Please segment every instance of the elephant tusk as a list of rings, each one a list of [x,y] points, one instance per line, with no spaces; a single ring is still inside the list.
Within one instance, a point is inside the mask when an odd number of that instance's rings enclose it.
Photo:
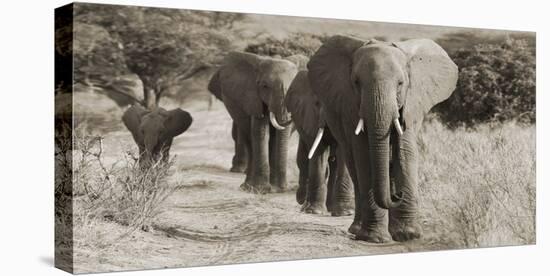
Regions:
[[[359,135],[360,132],[364,131],[364,120],[361,118],[359,121],[355,130],[355,135]]]
[[[274,127],[279,130],[283,130],[286,128],[282,126],[278,124],[278,123],[273,112],[270,112],[269,115],[270,121],[273,126]]]
[[[314,153],[316,149],[320,143],[321,140],[324,133],[324,128],[319,128],[319,129],[316,136],[313,144],[310,150],[308,155],[308,159],[310,159],[312,158]]]
[[[399,136],[402,136],[403,135],[403,131],[399,122],[399,119],[397,118],[393,120],[393,122]]]

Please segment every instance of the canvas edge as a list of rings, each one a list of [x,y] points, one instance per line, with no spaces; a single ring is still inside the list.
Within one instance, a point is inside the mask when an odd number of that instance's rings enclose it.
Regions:
[[[74,4],[71,3],[54,9],[54,20],[55,30],[54,34],[55,66],[54,100],[55,112],[54,122],[55,130],[54,134],[55,146],[54,160],[55,166],[55,180],[56,184],[54,190],[55,195],[54,214],[55,235],[54,266],[69,273],[74,273],[74,263],[73,254],[74,250],[73,227],[73,168],[72,164],[73,136],[73,43],[74,39],[73,20]],[[69,28],[69,32],[64,32],[62,37],[59,28]],[[65,52],[60,52],[61,47]],[[69,96],[58,96],[62,94]]]

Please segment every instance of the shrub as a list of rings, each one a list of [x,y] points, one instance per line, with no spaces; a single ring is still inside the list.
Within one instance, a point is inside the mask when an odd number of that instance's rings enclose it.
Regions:
[[[435,109],[441,116],[443,120],[454,126],[461,125],[472,126],[478,123],[489,122],[500,122],[514,120],[523,123],[535,123],[535,115],[536,86],[535,77],[535,54],[525,40],[506,39],[504,42],[496,44],[480,44],[451,53],[451,57],[458,66],[459,70],[459,76],[457,88],[448,100],[439,105]]]
[[[245,48],[245,52],[248,52],[268,56],[277,56],[285,57],[297,54],[301,54],[309,57],[313,55],[318,48],[320,47],[327,37],[319,35],[304,33],[295,33],[285,39],[279,40],[273,37],[268,37],[262,41],[254,44],[250,44]]]
[[[104,247],[122,239],[138,229],[149,231],[154,219],[160,212],[160,207],[167,197],[175,191],[175,186],[168,183],[169,170],[173,164],[172,160],[165,163],[159,161],[148,168],[143,168],[132,152],[126,152],[123,156],[110,159],[109,164],[105,161],[103,145],[103,138],[99,136],[86,134],[80,129],[73,134],[73,147],[72,152],[67,143],[57,142],[56,157],[59,165],[56,172],[56,198],[65,200],[73,200],[72,209],[56,208],[56,221],[74,226],[74,240],[77,246],[101,243],[97,246]],[[98,238],[97,223],[113,222],[128,227],[117,235],[110,234],[108,238]],[[72,195],[62,191],[66,185],[72,185]],[[62,166],[72,159],[72,166]]]

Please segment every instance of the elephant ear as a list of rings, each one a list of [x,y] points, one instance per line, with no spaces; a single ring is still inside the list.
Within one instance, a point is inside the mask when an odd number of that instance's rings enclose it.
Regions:
[[[408,56],[409,82],[409,86],[403,110],[403,116],[406,124],[416,125],[422,121],[425,114],[428,113],[433,106],[447,99],[455,89],[458,77],[458,70],[456,65],[442,48],[432,40],[426,39],[414,39],[395,43],[394,45],[403,51]]]
[[[301,129],[307,132],[307,134],[315,136],[317,130],[316,121],[318,116],[317,113],[316,99],[310,87],[308,76],[308,71],[304,70],[298,72],[289,86],[285,99],[285,106],[292,115],[292,119],[297,126],[300,126]]]
[[[262,116],[264,110],[263,109],[262,102],[258,93],[257,81],[260,70],[260,64],[263,59],[257,55],[243,52],[231,52],[225,57],[223,67],[220,72],[219,79],[221,84],[223,94],[222,96],[230,98],[237,103],[242,103],[242,107],[249,115],[256,116]],[[224,91],[232,91],[228,93],[223,92]]]
[[[181,109],[178,108],[165,112],[167,116],[164,122],[165,134],[168,138],[172,138],[181,134],[187,130],[191,125],[193,120],[191,114]]]
[[[336,35],[328,39],[317,51],[311,58],[307,66],[309,70],[309,76],[310,84],[314,92],[321,101],[328,103],[328,101],[341,102],[353,91],[351,80],[351,71],[354,52],[364,44],[362,40],[346,36]],[[334,103],[326,106],[329,107],[336,106]]]
[[[144,142],[142,134],[139,128],[141,122],[141,118],[149,112],[144,108],[138,105],[134,105],[127,109],[123,115],[122,120],[124,124],[131,133],[135,141],[138,145],[143,146]]]
[[[307,64],[309,60],[309,58],[303,55],[299,54],[296,54],[283,58],[295,64],[297,67],[299,71],[308,69],[307,68]]]
[[[300,113],[309,100],[308,98],[313,95],[312,94],[309,84],[308,76],[308,72],[304,70],[298,72],[292,81],[288,89],[285,99],[285,105],[289,111],[295,115],[301,115],[296,113]]]

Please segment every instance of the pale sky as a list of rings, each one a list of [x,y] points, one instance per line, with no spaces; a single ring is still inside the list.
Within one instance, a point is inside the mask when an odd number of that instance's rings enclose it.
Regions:
[[[452,27],[408,24],[390,23],[349,20],[345,20],[314,18],[270,15],[249,14],[247,19],[243,23],[239,23],[238,27],[248,36],[254,36],[262,32],[268,33],[278,38],[283,38],[292,33],[299,32],[305,32],[319,34],[352,34],[361,37],[369,38],[376,36],[386,36],[388,40],[393,41],[403,38],[437,38],[444,34],[464,30],[470,30],[485,33],[489,35],[511,33],[515,31],[508,31],[481,29],[472,29]]]

